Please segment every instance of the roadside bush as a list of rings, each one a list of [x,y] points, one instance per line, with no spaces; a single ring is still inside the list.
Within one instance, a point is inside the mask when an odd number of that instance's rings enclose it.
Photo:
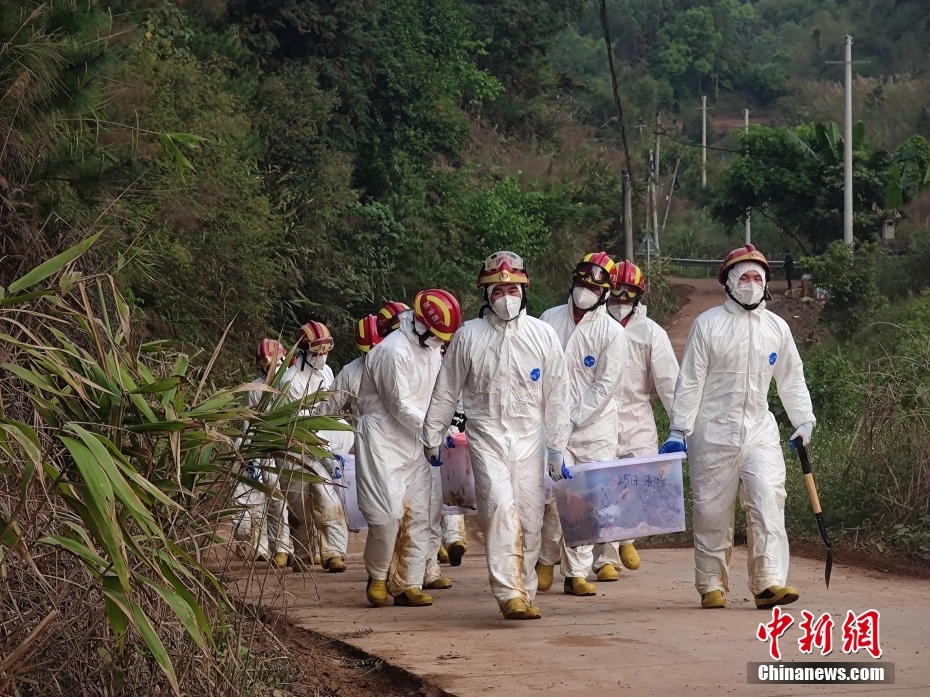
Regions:
[[[887,304],[887,299],[881,294],[878,284],[877,266],[882,254],[877,244],[867,243],[854,250],[839,240],[831,244],[823,255],[804,258],[801,263],[803,267],[811,276],[816,286],[826,289],[830,295],[821,318],[840,339],[847,339],[860,329],[880,310]]]

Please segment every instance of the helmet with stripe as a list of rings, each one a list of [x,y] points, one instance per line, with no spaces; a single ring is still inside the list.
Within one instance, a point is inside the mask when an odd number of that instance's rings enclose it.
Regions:
[[[378,316],[374,315],[369,315],[357,321],[355,326],[354,335],[354,342],[358,350],[362,353],[367,353],[382,340],[378,330]]]
[[[265,338],[259,344],[256,351],[256,361],[261,368],[266,369],[274,365],[285,358],[287,353],[285,348],[280,342],[271,339]]]
[[[720,284],[726,286],[728,274],[730,269],[737,264],[743,262],[754,262],[759,264],[764,268],[766,275],[765,280],[767,284],[771,278],[771,267],[765,256],[751,244],[748,244],[743,247],[736,249],[729,253],[722,263],[718,273],[718,280]]]
[[[296,344],[298,349],[308,351],[315,354],[325,354],[332,350],[334,345],[334,341],[330,331],[324,324],[316,321],[311,321],[301,326],[298,332]]]
[[[476,287],[480,288],[496,284],[516,284],[528,287],[530,282],[525,270],[525,264],[520,256],[510,251],[499,251],[491,255],[485,260],[477,280]]]
[[[415,297],[413,308],[415,318],[429,330],[435,336],[445,342],[450,341],[454,332],[461,326],[461,310],[458,302],[452,294],[442,289],[421,290]]]
[[[576,266],[573,273],[573,281],[579,281],[589,285],[598,286],[608,290],[611,286],[610,276],[615,264],[611,258],[604,252],[596,252],[587,255]]]
[[[393,331],[399,328],[400,324],[399,315],[412,308],[404,303],[396,301],[388,301],[381,309],[377,316],[377,323],[378,333],[382,339]]]
[[[646,286],[645,277],[640,268],[630,261],[623,261],[615,265],[611,273],[611,291],[613,296],[618,297],[625,293],[631,295],[627,287],[632,287],[638,289],[640,294],[646,292]]]

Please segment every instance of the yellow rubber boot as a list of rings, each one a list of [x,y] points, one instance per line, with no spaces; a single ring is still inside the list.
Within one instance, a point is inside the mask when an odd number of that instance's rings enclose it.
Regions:
[[[563,585],[564,594],[569,594],[577,596],[592,596],[596,595],[596,586],[588,582],[583,578],[566,578]]]
[[[538,592],[544,592],[550,590],[553,581],[554,565],[548,565],[537,563],[535,569],[538,580]]]
[[[433,600],[432,596],[417,588],[410,588],[402,594],[394,597],[394,604],[399,606],[416,607],[429,606],[433,604]]]
[[[322,564],[323,568],[331,573],[340,573],[346,571],[347,567],[343,559],[339,556],[335,556],[330,558]]]
[[[448,560],[450,565],[456,567],[461,565],[462,558],[467,551],[467,545],[463,542],[454,542],[449,546],[448,553]]]
[[[530,605],[527,612],[525,619],[529,620],[536,619],[541,619],[542,615],[540,608]]]
[[[620,574],[618,569],[612,564],[607,564],[597,571],[597,580],[600,582],[615,582],[619,580]]]
[[[630,545],[620,545],[620,556],[623,566],[630,570],[636,570],[641,566],[641,561],[637,551],[631,543]]]
[[[440,577],[424,585],[424,588],[432,590],[448,589],[452,587],[453,583],[452,580],[444,577]]]
[[[529,614],[531,614],[531,607],[521,598],[512,598],[507,601],[502,609],[502,613],[505,619],[514,620],[518,620],[527,619]]]
[[[285,568],[288,564],[288,559],[289,555],[284,552],[280,552],[273,555],[273,562],[275,566],[279,568]]]
[[[778,605],[787,605],[793,603],[799,599],[799,593],[796,588],[789,586],[773,586],[768,588],[760,594],[755,596],[755,603],[757,608],[762,609],[768,609]]]
[[[705,609],[722,609],[726,607],[726,599],[722,592],[718,590],[714,590],[702,595],[701,602],[701,607]]]
[[[240,559],[244,559],[246,558],[246,554],[244,550],[241,546],[237,546],[235,549],[235,555]]]
[[[387,605],[389,596],[387,588],[387,584],[386,580],[376,580],[369,577],[366,587],[366,596],[370,604],[376,607],[382,607]]]
[[[439,551],[437,554],[437,559],[438,563],[443,564],[448,564],[450,561],[449,555],[445,547],[440,547]]]

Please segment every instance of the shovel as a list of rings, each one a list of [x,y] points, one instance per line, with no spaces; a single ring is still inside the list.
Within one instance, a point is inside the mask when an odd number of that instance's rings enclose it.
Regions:
[[[833,562],[832,544],[828,536],[816,486],[812,472],[809,458],[805,447],[800,436],[793,441],[800,459],[804,479],[821,537],[827,549],[827,554],[825,572],[826,587],[829,588]]]

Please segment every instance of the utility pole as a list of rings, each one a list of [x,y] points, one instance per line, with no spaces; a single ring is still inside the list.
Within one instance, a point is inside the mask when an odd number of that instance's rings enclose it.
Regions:
[[[622,175],[623,201],[623,215],[625,250],[625,259],[632,262],[634,261],[633,241],[632,211],[631,181],[629,171],[625,168]]]
[[[853,130],[852,111],[852,64],[852,36],[848,35],[845,38],[845,54],[844,61],[827,61],[828,65],[843,63],[845,70],[844,90],[845,94],[844,134],[844,216],[843,239],[845,244],[853,245],[853,151],[852,134]],[[867,61],[855,61],[858,63]]]
[[[671,182],[669,194],[667,199],[667,203],[664,216],[662,229],[663,233],[666,228],[672,197],[674,192],[677,179],[677,175],[681,161],[680,156],[676,162],[675,168]]]
[[[748,245],[751,243],[751,214],[750,210],[747,210],[745,224],[745,244]],[[744,109],[744,132],[748,134],[749,128],[749,109]]]
[[[649,188],[651,199],[651,220],[653,237],[657,247],[659,246],[658,239],[658,195],[659,185],[655,175],[657,165],[654,157],[654,153],[650,150],[650,177]]]
[[[661,132],[662,128],[661,113],[657,110],[656,117],[656,132],[655,136],[656,140],[655,151],[655,166],[654,175],[657,186],[660,181],[660,163],[661,141]]]
[[[706,188],[707,178],[707,170],[706,166],[707,156],[707,99],[706,95],[702,95],[702,105],[700,108],[702,112],[702,155],[701,174],[702,188]]]
[[[853,180],[852,117],[852,37],[848,34],[845,38],[845,112],[844,135],[844,243],[851,246],[853,242]]]

